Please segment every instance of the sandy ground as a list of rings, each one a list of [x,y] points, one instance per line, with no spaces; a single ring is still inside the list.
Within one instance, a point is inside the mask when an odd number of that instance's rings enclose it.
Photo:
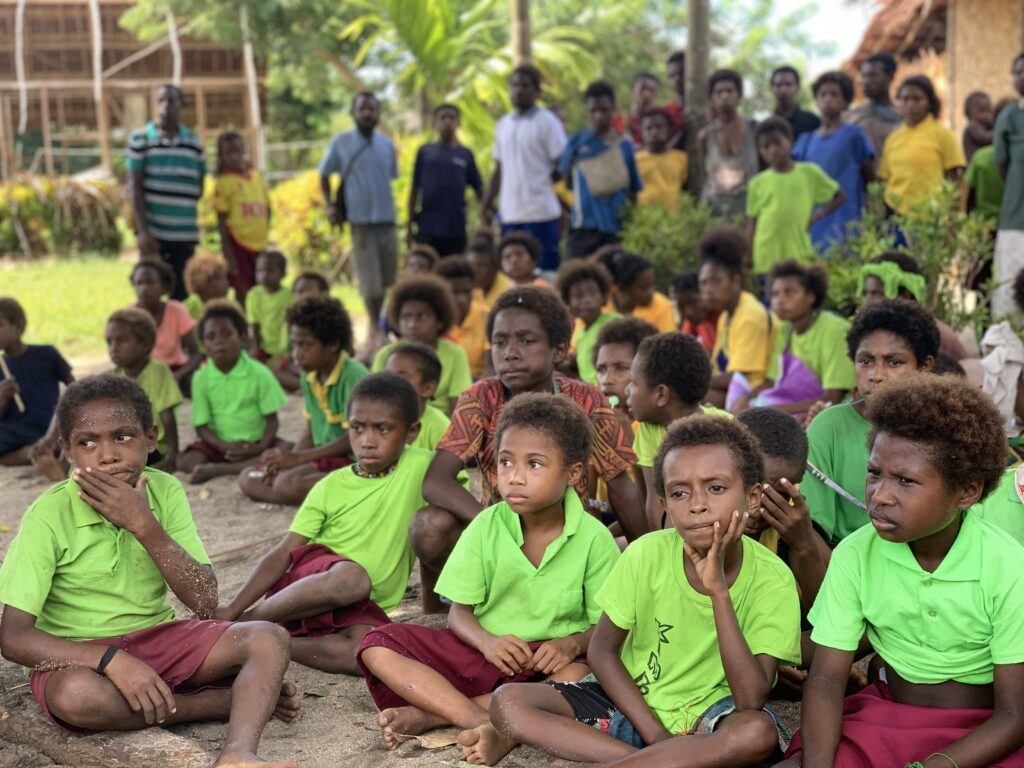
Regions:
[[[357,765],[373,768],[389,766],[445,766],[458,764],[462,754],[454,747],[425,751],[414,740],[392,754],[383,749],[375,724],[376,710],[361,679],[327,674],[292,663],[287,673],[303,695],[301,715],[289,726],[273,720],[267,727],[261,752],[268,759],[297,759],[304,768],[322,768]],[[221,478],[200,486],[185,485],[198,529],[216,569],[222,600],[230,599],[241,586],[258,559],[287,528],[295,509],[258,504],[243,497],[233,478]],[[0,556],[4,556],[24,511],[48,486],[47,481],[34,475],[30,468],[0,468]],[[7,661],[0,661],[0,689],[5,707],[25,711],[35,707],[19,670]],[[30,768],[60,765],[26,745],[0,741],[0,767]],[[193,741],[213,754],[223,737],[226,726],[217,723],[174,727],[168,730]],[[443,625],[443,617],[423,617],[419,610],[419,580],[416,568],[404,601],[392,614],[393,619]],[[300,399],[292,395],[281,414],[282,435],[297,440],[302,424]],[[501,763],[512,768],[549,765],[552,760],[535,750],[520,747]],[[781,705],[787,720],[794,725],[798,716],[794,705]],[[193,439],[190,427],[182,429],[182,446]],[[187,405],[179,414],[179,424],[188,424]]]

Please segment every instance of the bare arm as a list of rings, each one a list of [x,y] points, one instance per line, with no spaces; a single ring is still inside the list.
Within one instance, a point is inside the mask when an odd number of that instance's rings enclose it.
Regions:
[[[197,369],[201,363],[202,359],[195,328],[181,337],[182,348],[189,358],[186,363],[174,373],[175,379],[180,382]]]
[[[491,222],[491,218],[495,210],[494,201],[497,196],[500,189],[501,177],[502,170],[500,162],[495,161],[495,165],[494,170],[488,183],[486,189],[481,207],[481,215],[484,226],[490,226]]]
[[[274,585],[289,568],[291,561],[291,551],[309,542],[308,538],[290,532],[260,560],[239,592],[226,606],[217,609],[216,618],[233,621],[258,600]]]
[[[158,254],[158,245],[156,240],[149,231],[145,213],[145,205],[143,185],[144,181],[144,173],[142,169],[132,171],[130,178],[130,201],[138,235],[138,242],[141,254],[145,256],[152,256]]]
[[[650,531],[656,531],[661,529],[664,513],[660,499],[654,488],[654,476],[653,467],[639,467],[642,471],[641,476],[646,489],[645,508],[647,523]]]
[[[877,177],[875,167],[875,160],[873,157],[869,157],[861,166],[861,177],[865,186],[875,181]]]
[[[325,204],[326,211],[329,222],[336,225],[338,224],[338,214],[335,202],[331,195],[331,185],[329,176],[320,176],[321,190]]]
[[[806,610],[810,609],[821,587],[831,555],[831,550],[812,525],[810,512],[798,486],[784,478],[779,481],[786,493],[788,500],[771,485],[764,485],[762,500],[762,514],[770,526],[778,532],[780,537],[789,546],[789,565],[795,576],[800,592],[801,605]]]
[[[447,510],[463,522],[470,522],[484,508],[456,479],[457,473],[464,468],[463,462],[455,455],[440,448],[435,454],[423,480],[423,496],[428,503]]]
[[[606,481],[609,503],[628,541],[632,541],[647,533],[650,529],[645,518],[644,505],[636,486],[629,476],[628,472],[623,472],[614,478]]]
[[[220,237],[222,253],[227,264],[228,268],[230,274],[237,274],[237,262],[233,240],[228,229],[227,222],[227,214],[219,212],[217,213],[218,223],[218,229]]]
[[[483,629],[470,606],[453,603],[449,611],[448,619],[449,627],[458,638],[478,651],[490,662],[499,668],[506,675],[513,676],[528,668],[532,653],[527,643],[512,635],[497,636]]]
[[[840,188],[830,201],[812,214],[808,223],[809,226],[834,212],[846,201],[846,195]]]
[[[173,408],[167,408],[162,411],[160,415],[161,422],[164,428],[164,438],[167,448],[167,454],[163,458],[162,463],[166,471],[172,472],[175,470],[179,449],[179,442],[177,424]]]
[[[411,243],[413,238],[413,229],[416,211],[416,206],[418,198],[418,187],[414,181],[410,183],[409,194],[407,204],[407,243]]]
[[[841,733],[843,702],[855,653],[816,645],[811,670],[805,683],[801,713],[801,727],[803,752],[802,761],[803,768],[832,768]]]
[[[225,441],[218,437],[214,431],[208,425],[196,426],[196,432],[199,439],[216,448],[223,453],[226,453],[234,447],[233,443]]]

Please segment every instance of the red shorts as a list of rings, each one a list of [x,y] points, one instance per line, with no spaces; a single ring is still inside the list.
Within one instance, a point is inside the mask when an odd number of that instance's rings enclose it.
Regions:
[[[389,616],[369,598],[356,603],[321,614],[303,619],[280,622],[294,637],[315,637],[324,636],[355,625],[381,626],[390,623]],[[307,544],[291,551],[291,566],[275,585],[266,592],[267,598],[305,577],[326,572],[336,563],[352,561],[335,553],[326,546],[319,544]]]
[[[992,710],[972,709],[945,709],[908,705],[894,702],[885,683],[875,683],[844,700],[841,736],[834,762],[835,768],[889,768],[923,760],[928,755],[942,751],[992,716]],[[1024,768],[1024,747],[994,764],[992,768]],[[801,733],[797,732],[793,737],[786,758],[802,755]]]
[[[182,695],[195,692],[201,688],[184,685],[195,673],[205,660],[216,643],[233,622],[194,619],[172,621],[117,637],[86,641],[92,644],[117,647],[154,669],[174,693]],[[54,723],[75,733],[87,734],[92,731],[72,726],[56,718],[49,710],[45,696],[46,685],[51,675],[60,670],[32,671],[30,678],[30,687],[33,695],[46,717]]]
[[[372,697],[379,710],[404,706],[409,704],[375,676],[362,662],[361,653],[369,647],[384,647],[407,658],[420,662],[440,674],[461,693],[468,698],[484,695],[507,683],[543,680],[546,676],[530,670],[511,677],[507,676],[497,667],[489,662],[479,651],[460,640],[452,631],[411,624],[395,623],[371,631],[365,636],[356,652],[356,658]],[[539,641],[529,644],[532,651],[543,644]]]
[[[255,270],[256,260],[260,251],[252,250],[244,246],[233,236],[229,234],[233,246],[237,268],[236,274],[228,274],[229,285],[234,288],[238,302],[244,304],[245,295],[255,284]]]
[[[228,461],[223,452],[211,444],[203,440],[198,440],[188,445],[186,450],[192,450],[202,453],[211,463],[227,463]],[[283,441],[279,438],[275,437],[269,447],[274,447],[280,445]]]

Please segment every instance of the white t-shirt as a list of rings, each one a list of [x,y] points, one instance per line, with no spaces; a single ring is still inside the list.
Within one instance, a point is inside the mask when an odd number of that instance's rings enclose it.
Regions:
[[[514,112],[503,116],[496,126],[493,156],[501,165],[501,181],[499,195],[499,214],[504,224],[550,221],[561,216],[561,208],[553,188],[551,177],[555,164],[566,146],[566,133],[560,120],[547,109],[535,107],[524,115]]]

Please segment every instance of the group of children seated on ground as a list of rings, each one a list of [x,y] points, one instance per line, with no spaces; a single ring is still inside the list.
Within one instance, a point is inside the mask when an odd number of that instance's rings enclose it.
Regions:
[[[783,261],[769,275],[770,310],[745,289],[748,243],[741,231],[725,229],[704,235],[699,272],[679,276],[672,286],[689,331],[658,327],[664,302],[647,259],[615,248],[563,266],[557,287],[513,284],[495,292],[510,243],[532,255],[532,239],[522,235],[432,264],[434,274],[408,274],[391,292],[387,319],[399,340],[375,353],[372,373],[354,357],[350,317],[314,274],[299,276],[309,293],[280,311],[284,266],[272,252],[260,255],[247,313],[209,288],[214,269],[190,278],[203,309],[197,323],[166,299],[167,271],[143,261],[131,273],[139,304],[113,313],[105,329],[114,371],[72,382],[69,367],[52,347],[24,344],[25,316],[15,299],[0,297],[0,338],[6,369],[0,387],[0,436],[5,464],[45,452],[62,478],[27,510],[0,569],[0,648],[7,659],[31,669],[30,691],[51,721],[77,733],[227,717],[228,731],[217,766],[253,765],[266,720],[295,718],[296,688],[283,679],[289,660],[329,672],[364,676],[387,748],[436,727],[454,726],[466,761],[492,766],[521,743],[563,758],[600,764],[738,766],[772,763],[843,766],[1024,766],[1024,640],[1018,488],[999,409],[949,361],[940,377],[940,327],[918,302],[920,278],[900,254],[863,267],[864,306],[851,322],[825,311],[826,279],[816,268]],[[180,482],[160,468],[188,473],[192,482],[230,473],[255,501],[300,505],[291,527],[224,604]],[[424,612],[448,612],[447,629],[390,621],[419,559]],[[308,429],[294,446],[277,436],[287,374],[301,389]],[[802,729],[792,738],[767,701],[772,693],[804,696]],[[197,441],[181,450],[175,416],[183,385],[189,389]],[[467,345],[483,340],[482,371],[474,384]],[[175,621],[167,587],[197,618]],[[157,358],[161,337],[179,362]],[[875,652],[867,672],[853,663]]]

